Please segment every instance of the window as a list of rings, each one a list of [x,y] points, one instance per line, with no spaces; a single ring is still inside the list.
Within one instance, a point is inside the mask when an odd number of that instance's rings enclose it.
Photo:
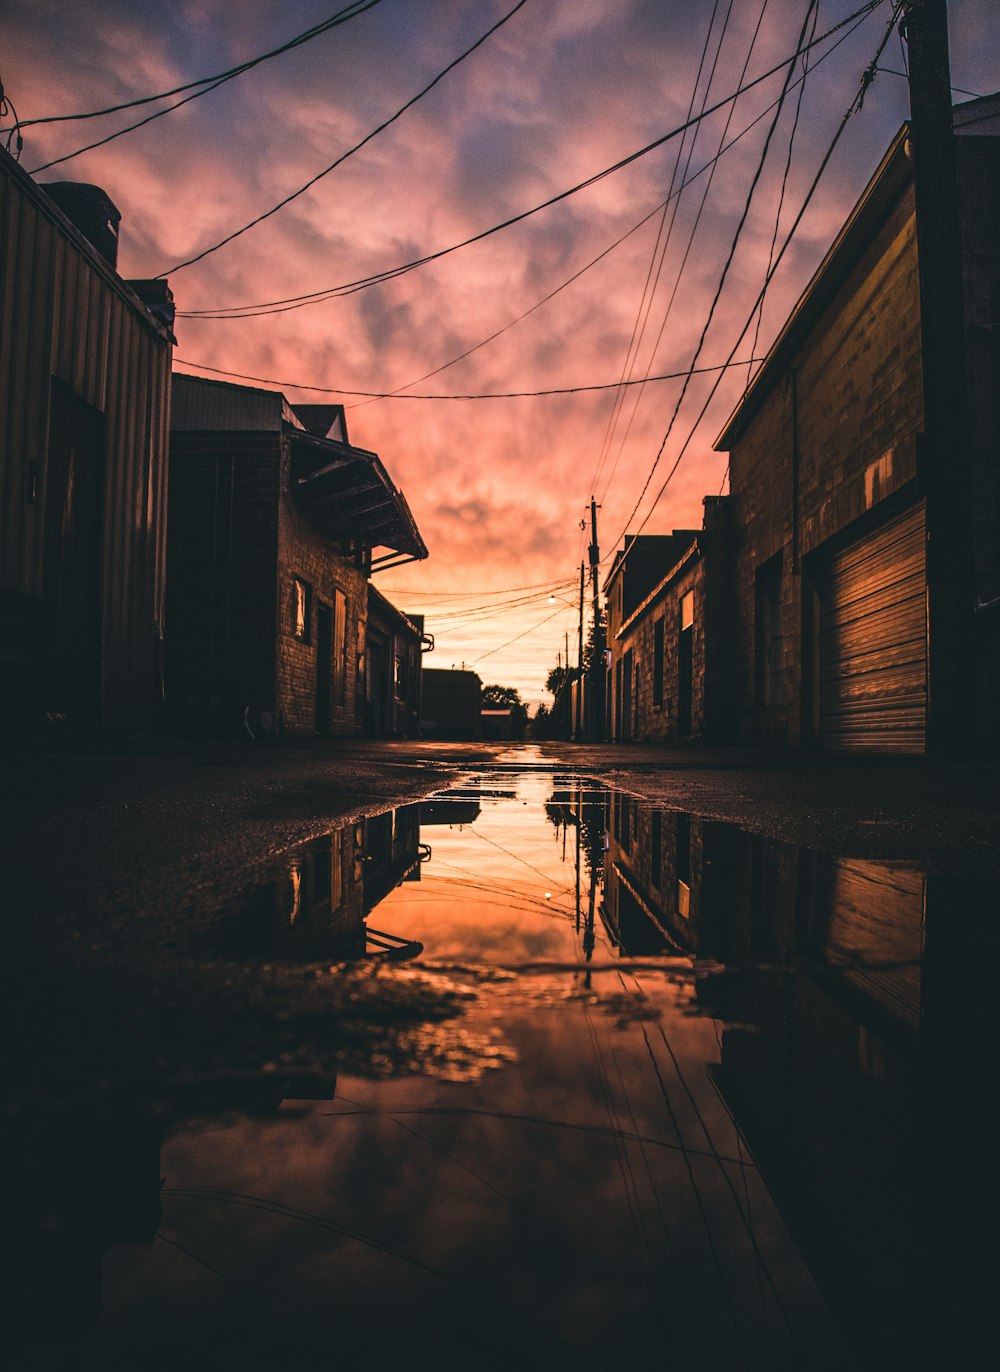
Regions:
[[[780,552],[759,567],[755,575],[755,692],[757,704],[763,706],[779,704],[783,697],[781,602],[781,557]]]
[[[295,638],[308,644],[311,640],[311,632],[312,588],[304,581],[297,577],[292,577],[292,633]]]
[[[655,708],[662,707],[663,703],[664,673],[664,621],[662,617],[654,623],[653,667],[652,672],[652,703]]]

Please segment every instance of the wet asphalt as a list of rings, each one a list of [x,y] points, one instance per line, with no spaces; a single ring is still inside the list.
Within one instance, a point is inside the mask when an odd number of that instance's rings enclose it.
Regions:
[[[161,933],[193,911],[204,913],[257,876],[282,852],[329,829],[336,821],[362,817],[429,794],[478,770],[512,766],[583,772],[659,805],[734,822],[755,832],[841,855],[908,859],[939,871],[964,870],[1000,874],[1000,767],[986,763],[944,764],[920,760],[848,759],[737,749],[683,749],[550,743],[456,743],[427,741],[289,740],[275,744],[137,739],[27,739],[6,742],[3,764],[2,887],[8,925],[56,939],[79,935],[127,940],[159,923]]]

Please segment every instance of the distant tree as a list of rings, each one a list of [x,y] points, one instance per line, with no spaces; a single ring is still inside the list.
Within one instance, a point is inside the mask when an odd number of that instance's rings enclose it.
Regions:
[[[511,709],[513,734],[516,739],[524,739],[528,720],[528,709],[522,700],[517,689],[494,684],[483,686],[481,698],[482,709]]]

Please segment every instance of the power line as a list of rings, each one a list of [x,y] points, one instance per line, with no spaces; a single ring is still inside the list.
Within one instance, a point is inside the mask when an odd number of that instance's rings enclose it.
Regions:
[[[622,364],[619,388],[609,414],[594,476],[589,484],[590,491],[594,492],[608,454],[617,421],[625,402],[624,382],[631,377],[675,225],[679,202],[673,195],[687,138],[685,133],[678,148],[657,232],[625,357]],[[710,45],[720,0],[714,1],[685,117],[691,118]],[[729,0],[729,6],[702,101],[702,111],[707,102],[733,5],[733,0]],[[685,179],[700,130],[700,124],[695,130],[688,149],[688,158],[681,180]],[[672,200],[673,207],[667,227],[667,210]]]
[[[189,90],[195,92],[172,105],[72,152],[59,157],[33,169],[32,175],[73,159],[139,128],[206,94],[247,71],[276,56],[302,45],[374,7],[382,0],[354,0],[351,4],[326,20],[274,49],[224,72],[194,81],[165,92],[86,113],[56,116],[20,121],[19,128],[50,123],[91,119],[133,108],[138,108]]]
[[[525,630],[498,647],[490,650],[473,660],[471,665],[476,666],[482,661],[505,649],[529,634],[534,632],[559,614],[566,613],[568,607],[563,606],[536,624]]]
[[[709,185],[714,177],[714,172],[720,159],[749,133],[775,108],[777,101],[773,101],[736,135],[726,143],[720,146],[717,152],[695,172],[688,176],[680,186],[599,254],[523,312],[478,343],[468,348],[455,357],[408,383],[404,383],[390,391],[374,393],[351,408],[359,409],[379,400],[396,398],[411,387],[450,368],[499,337],[552,299],[610,253],[657,214],[663,212],[670,201],[683,194],[684,190],[707,171],[711,172]],[[855,30],[851,29],[827,50],[818,57],[810,70],[814,70],[832,54]],[[707,195],[707,187],[689,239],[688,252],[692,242]],[[764,0],[755,35],[758,30],[768,3]],[[793,83],[793,88],[804,83],[805,75]],[[652,381],[668,378],[649,375],[646,379]],[[306,303],[324,303],[320,301],[306,301]],[[745,63],[741,79],[746,69]],[[730,122],[727,118],[726,129]],[[608,485],[606,481],[605,493]]]
[[[711,161],[711,172],[703,189],[701,200],[689,233],[685,249],[656,339],[649,356],[649,367],[651,367],[676,299],[677,295],[705,208],[721,155],[726,145],[725,141],[735,110],[735,103],[729,109],[719,141],[718,151]],[[610,488],[611,482],[617,469],[638,410],[642,394],[641,388],[634,400],[630,417],[620,442],[617,456],[604,486],[602,500]],[[763,0],[756,24],[739,77],[740,85],[745,79],[769,1]],[[688,168],[694,151],[693,142],[688,159]],[[715,63],[709,82],[709,90],[715,74]],[[721,51],[721,41],[716,56],[716,64]],[[728,26],[732,6],[725,19]],[[784,99],[784,90],[778,100]]]
[[[178,313],[178,317],[225,319],[247,318],[259,315],[285,312],[322,299],[352,294],[393,279],[485,239],[546,209],[597,183],[665,144],[769,78],[801,54],[797,51],[791,59],[785,59],[690,120],[594,175],[532,207],[446,248],[357,280],[297,296],[246,306],[212,308]],[[810,47],[818,45],[852,22],[867,15],[882,4],[884,0],[868,0],[858,10],[814,40]]]
[[[473,53],[526,4],[528,0],[517,0],[514,6],[462,53],[452,61],[415,95],[350,149],[296,190],[250,221],[209,247],[158,275],[163,276],[175,273],[206,258],[282,209],[334,170],[392,124],[428,93],[456,67]]]
[[[177,364],[193,367],[219,375],[291,389],[308,390],[323,394],[364,397],[372,399],[421,400],[439,400],[460,401],[543,397],[609,390],[624,386],[641,385],[648,381],[664,381],[684,378],[691,374],[691,368],[681,372],[655,375],[634,380],[523,391],[439,394],[359,391],[333,387],[321,387],[293,381],[264,378],[213,367],[177,357]],[[752,358],[694,369],[695,373],[714,372],[722,368],[748,366],[761,359]]]
[[[808,50],[803,46],[810,18],[818,0],[808,0],[806,11],[799,34],[798,47],[786,74],[781,95],[775,109],[774,117],[768,130],[753,178],[704,324],[691,363],[692,370],[685,379],[656,457],[637,500],[626,522],[626,526],[635,515],[644,497],[665,450],[687,392],[689,383],[695,373],[694,368],[703,347],[749,214],[752,202],[763,172],[774,134],[783,111],[784,101],[789,91],[795,63],[801,53]]]
[[[730,353],[730,361],[742,342],[793,238],[852,115],[860,108],[867,90],[878,68],[877,63],[892,33],[900,8],[898,4],[893,7],[892,15],[872,63],[865,69],[860,88],[842,118],[794,220],[756,298]],[[679,465],[720,384],[724,373],[720,372],[684,442],[672,467],[636,533],[642,532]],[[616,549],[627,531],[627,521],[625,528],[611,546]],[[623,557],[629,555],[626,547]]]

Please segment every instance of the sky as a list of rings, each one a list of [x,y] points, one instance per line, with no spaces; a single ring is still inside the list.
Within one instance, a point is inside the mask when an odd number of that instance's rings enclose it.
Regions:
[[[559,654],[577,655],[580,564],[588,559],[591,499],[597,507],[601,583],[625,534],[701,527],[703,497],[725,492],[726,460],[712,445],[766,351],[909,111],[903,41],[892,29],[861,109],[851,116],[755,316],[751,307],[890,23],[889,0],[794,58],[801,32],[818,39],[860,9],[857,0],[426,0],[376,0],[338,25],[133,131],[53,167],[41,167],[181,98],[91,120],[26,124],[139,99],[227,70],[288,41],[343,9],[348,0],[86,0],[0,0],[0,80],[23,128],[22,165],[42,182],[67,178],[101,184],[121,211],[119,269],[124,277],[168,276],[178,310],[175,370],[282,390],[291,401],[344,403],[351,442],[378,453],[409,504],[430,552],[429,559],[377,574],[376,585],[403,611],[423,614],[437,645],[426,666],[465,666],[537,703]],[[1000,44],[992,0],[950,0],[951,71],[956,102],[1000,90]],[[568,191],[660,139],[659,146],[556,203],[401,275],[289,309],[225,318],[222,313],[351,285],[465,242]],[[190,262],[341,160],[340,164],[277,212],[196,262]],[[665,137],[701,114],[688,133]]]

